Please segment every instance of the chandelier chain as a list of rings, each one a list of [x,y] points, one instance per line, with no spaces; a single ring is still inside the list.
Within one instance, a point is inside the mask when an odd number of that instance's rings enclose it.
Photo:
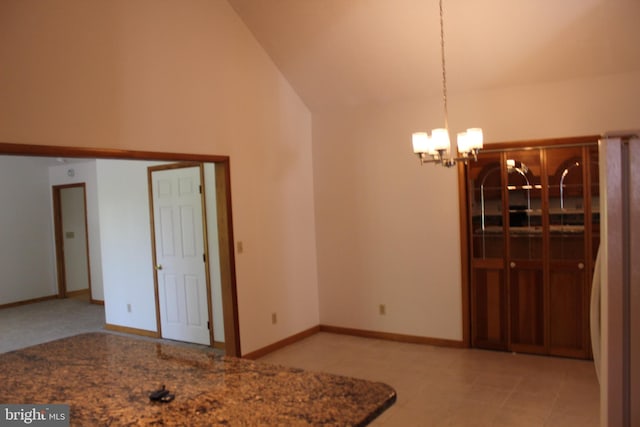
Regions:
[[[449,130],[448,121],[448,113],[447,90],[447,82],[445,60],[444,30],[443,4],[443,0],[439,0],[440,26],[440,40],[441,54],[442,76],[443,101],[444,105],[444,113],[445,129]]]
[[[413,150],[420,160],[420,164],[431,163],[437,164],[449,168],[454,166],[459,162],[466,164],[471,160],[476,161],[478,153],[483,147],[483,133],[481,128],[469,128],[464,132],[458,132],[456,148],[452,144],[449,132],[448,111],[447,83],[445,49],[444,28],[444,15],[443,0],[439,0],[440,38],[442,82],[442,94],[444,114],[444,128],[433,129],[431,137],[427,132],[413,132],[412,137]]]

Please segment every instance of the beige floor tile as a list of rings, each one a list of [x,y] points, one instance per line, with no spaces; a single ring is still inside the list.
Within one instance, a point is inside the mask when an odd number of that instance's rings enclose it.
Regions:
[[[372,422],[374,426],[477,427],[596,427],[599,420],[599,389],[592,362],[568,359],[479,350],[446,348],[386,341],[325,333],[320,333],[266,356],[261,361],[384,382],[395,388],[398,395],[396,404]]]
[[[536,374],[534,375],[528,375],[524,377],[517,387],[516,390],[533,394],[550,395],[558,396],[560,388],[563,383],[563,376],[553,375]]]
[[[482,372],[477,375],[477,378],[475,384],[481,386],[497,388],[508,391],[513,391],[521,383],[523,379],[522,375],[486,372]]]
[[[519,408],[515,408],[503,407],[497,414],[493,421],[493,426],[498,427],[544,427],[545,423],[548,418],[542,415],[537,412]]]
[[[568,415],[556,414],[552,414],[552,415],[545,424],[544,427],[599,427],[599,419],[596,417],[595,419],[592,415],[586,414],[578,415],[580,414]]]
[[[553,393],[546,394],[540,393],[530,393],[526,391],[518,390],[513,393],[504,403],[504,407],[523,410],[533,413],[545,418],[549,416],[558,396]]]
[[[494,421],[500,410],[500,406],[489,402],[465,401],[461,401],[451,406],[448,419],[451,426],[470,427],[476,427],[492,426]]]

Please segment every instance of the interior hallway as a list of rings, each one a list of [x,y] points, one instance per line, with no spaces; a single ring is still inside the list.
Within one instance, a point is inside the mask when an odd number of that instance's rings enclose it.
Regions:
[[[260,361],[311,370],[333,373],[387,383],[396,389],[398,396],[397,403],[374,421],[373,426],[433,426],[592,427],[599,426],[599,388],[592,362],[577,360],[478,350],[443,348],[323,333],[320,333],[263,357]],[[80,333],[102,330],[104,325],[104,307],[69,298],[61,300],[53,300],[0,310],[0,353]]]

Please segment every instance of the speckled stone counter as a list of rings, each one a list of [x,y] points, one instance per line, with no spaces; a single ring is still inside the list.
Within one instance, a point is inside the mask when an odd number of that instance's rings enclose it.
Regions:
[[[387,385],[363,380],[281,367],[242,359],[221,357],[196,349],[105,333],[91,333],[68,338],[0,355],[0,403],[70,404],[72,426],[133,426],[137,425],[198,426],[228,425],[232,426],[311,425],[366,425],[396,401],[395,391]],[[176,396],[170,403],[150,402],[149,393],[163,385]]]

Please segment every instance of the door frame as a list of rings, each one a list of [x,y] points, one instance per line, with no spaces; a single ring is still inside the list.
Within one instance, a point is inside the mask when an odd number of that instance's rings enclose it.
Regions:
[[[210,261],[208,237],[208,227],[206,209],[206,185],[204,177],[204,165],[199,162],[180,162],[147,167],[151,234],[152,262],[154,274],[154,289],[156,312],[156,321],[158,334],[162,336],[159,287],[157,270],[154,266],[158,265],[157,256],[154,203],[153,192],[153,173],[155,172],[194,167],[198,168],[200,191],[202,218],[202,224],[204,263],[206,290],[207,306],[207,315],[209,338],[209,346],[213,346],[215,342],[214,337],[212,297],[212,293],[210,275]]]
[[[218,217],[219,241],[224,325],[225,335],[225,351],[228,356],[241,357],[238,311],[235,261],[231,198],[230,169],[230,156],[183,153],[142,151],[106,148],[72,147],[67,146],[20,144],[0,142],[0,155],[82,158],[165,161],[188,161],[208,163],[213,163],[215,167],[216,185],[216,201]]]
[[[70,188],[82,188],[83,192],[83,202],[86,250],[87,271],[87,275],[90,303],[95,304],[99,303],[93,299],[91,281],[90,251],[89,242],[89,235],[87,213],[86,188],[86,182],[58,185],[52,185],[53,211],[55,250],[57,279],[58,285],[58,298],[67,298],[66,275],[64,245],[64,235],[62,219],[61,191]]]

